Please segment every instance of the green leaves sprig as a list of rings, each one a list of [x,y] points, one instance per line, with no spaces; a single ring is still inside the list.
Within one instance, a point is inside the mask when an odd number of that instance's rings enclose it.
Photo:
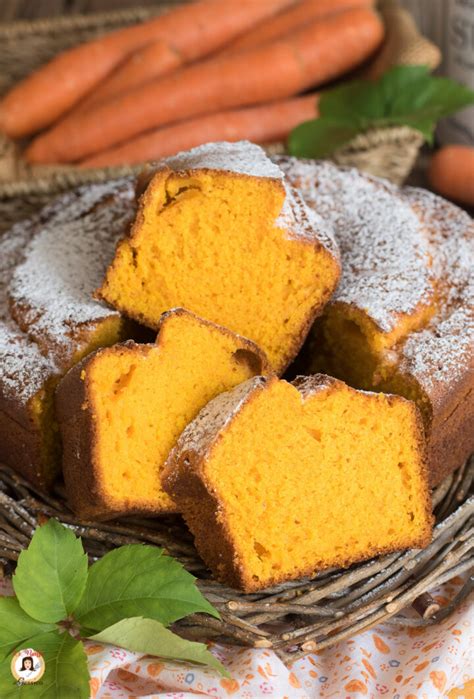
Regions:
[[[195,578],[175,560],[156,547],[143,545],[129,545],[111,551],[89,568],[81,540],[69,529],[52,519],[36,530],[28,548],[21,553],[13,580],[16,597],[0,597],[0,696],[4,699],[26,696],[30,699],[89,699],[89,675],[85,650],[81,638],[89,638],[146,654],[207,665],[224,675],[230,676],[223,665],[209,652],[204,644],[186,641],[165,627],[191,613],[200,612],[219,617],[218,613],[199,591],[195,584]],[[17,687],[10,672],[11,655],[22,648],[33,648],[44,655],[46,670],[40,684]]]
[[[288,145],[290,154],[300,157],[325,158],[358,134],[370,129],[394,126],[408,126],[419,131],[428,143],[432,143],[434,130],[438,120],[469,105],[474,103],[474,91],[447,78],[431,76],[426,66],[397,66],[388,71],[378,81],[356,80],[339,86],[324,93],[319,102],[319,117],[297,126],[290,135]]]

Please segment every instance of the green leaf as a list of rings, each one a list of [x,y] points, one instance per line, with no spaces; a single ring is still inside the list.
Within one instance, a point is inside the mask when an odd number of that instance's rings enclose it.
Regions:
[[[289,152],[300,157],[326,157],[357,134],[372,128],[382,128],[392,126],[409,126],[420,131],[426,140],[431,143],[436,124],[439,119],[474,103],[474,91],[449,79],[431,76],[426,66],[397,66],[388,71],[377,81],[358,80],[338,86],[322,95],[319,104],[320,118],[301,124],[289,136]]]
[[[291,132],[288,143],[289,154],[299,157],[323,158],[328,156],[338,148],[352,139],[361,130],[356,126],[351,126],[343,122],[334,121],[324,117],[304,123],[297,127]]]
[[[141,617],[137,617],[122,620],[90,638],[93,640],[108,643],[136,652],[168,659],[197,663],[210,666],[222,675],[230,678],[230,674],[226,669],[208,650],[205,644],[186,640],[167,629],[158,621]]]
[[[33,619],[23,611],[15,597],[0,597],[0,660],[9,654],[32,636],[55,629],[55,624],[46,624]]]
[[[127,545],[111,551],[91,566],[84,595],[74,617],[85,629],[99,631],[125,618],[143,615],[167,625],[185,616],[195,612],[203,612],[219,617],[218,613],[199,591],[194,582],[195,578],[183,568],[181,564],[170,557],[164,555],[161,549],[152,546],[138,545]]]
[[[13,580],[13,586],[20,605],[27,614],[40,621],[53,623],[65,619],[73,612],[79,603],[86,585],[88,569],[88,562],[80,539],[76,538],[73,532],[62,525],[54,519],[50,519],[47,523],[37,529],[27,549],[21,553]]]
[[[343,84],[322,94],[319,103],[319,113],[321,117],[344,123],[353,126],[357,124],[362,126],[369,120],[382,117],[386,111],[383,96],[379,90],[375,90],[372,82],[361,80],[356,80],[349,83]]]
[[[66,632],[51,631],[51,632],[33,636],[25,641],[24,648],[31,648],[42,653],[45,663],[45,673],[37,684],[18,686],[10,671],[11,655],[0,663],[0,698],[5,699],[90,699],[89,677],[87,659],[82,642],[73,638]]]

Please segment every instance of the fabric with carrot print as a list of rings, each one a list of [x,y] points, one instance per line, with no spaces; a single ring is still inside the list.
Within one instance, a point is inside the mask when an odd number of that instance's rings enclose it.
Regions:
[[[438,625],[423,629],[390,625],[379,626],[333,647],[297,660],[289,668],[270,650],[211,645],[210,649],[229,670],[232,679],[221,678],[210,669],[170,662],[154,657],[142,657],[138,654],[96,642],[86,642],[86,650],[91,677],[90,686],[90,699],[188,699],[193,696],[239,699],[258,699],[266,697],[277,699],[380,699],[474,699],[473,634],[474,604],[466,600],[451,616]],[[455,595],[463,581],[458,578],[444,586],[435,599],[442,604]],[[0,580],[0,595],[12,593],[7,581]]]

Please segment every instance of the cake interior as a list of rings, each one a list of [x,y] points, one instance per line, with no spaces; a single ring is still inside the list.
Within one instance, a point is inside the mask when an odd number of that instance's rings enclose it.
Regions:
[[[192,316],[178,314],[169,315],[164,322],[156,345],[118,346],[95,356],[86,371],[87,393],[91,401],[93,428],[93,467],[103,500],[109,510],[148,510],[155,513],[177,510],[172,501],[161,488],[159,473],[169,452],[183,429],[209,400],[264,370],[261,357],[247,348],[231,334],[209,325]]]
[[[322,317],[314,325],[308,345],[310,349],[309,371],[314,372],[323,372],[336,377],[359,389],[397,394],[417,403],[428,428],[431,417],[430,401],[420,386],[412,377],[402,375],[399,371],[399,357],[396,345],[402,344],[410,332],[422,328],[433,314],[434,306],[421,305],[417,312],[406,316],[400,315],[395,329],[390,332],[381,332],[362,310],[340,303],[336,303],[329,306]]]
[[[50,377],[39,391],[30,399],[28,406],[33,431],[38,434],[39,442],[39,451],[35,458],[41,475],[39,485],[44,488],[50,488],[60,473],[61,446],[58,431],[58,426],[55,413],[54,394],[61,377],[70,367],[100,347],[110,346],[118,342],[128,335],[130,328],[126,320],[117,316],[107,318],[89,328],[84,328],[83,336],[75,353],[72,362],[63,364],[61,373]]]
[[[221,434],[203,465],[202,477],[219,506],[217,519],[231,538],[241,585],[250,590],[324,568],[343,565],[384,552],[426,544],[430,534],[430,515],[427,508],[427,492],[420,443],[420,429],[415,409],[409,402],[397,397],[357,392],[341,383],[319,390],[303,399],[298,390],[287,382],[274,380],[266,390],[255,394]],[[196,501],[194,516],[199,519],[199,505]],[[211,549],[214,543],[196,541]]]
[[[286,195],[283,184],[279,180],[241,175],[222,171],[202,170],[190,176],[185,173],[164,171],[155,175],[143,197],[143,204],[131,236],[120,244],[100,294],[115,307],[151,327],[156,327],[161,314],[170,308],[181,306],[255,341],[266,353],[275,370],[280,372],[294,355],[303,339],[302,328],[306,329],[311,315],[333,288],[338,274],[337,264],[328,252],[312,238],[292,238],[284,226],[296,227],[291,217],[280,217]]]

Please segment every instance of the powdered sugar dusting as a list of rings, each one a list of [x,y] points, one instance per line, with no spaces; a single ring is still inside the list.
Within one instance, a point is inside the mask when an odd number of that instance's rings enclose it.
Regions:
[[[276,179],[282,179],[284,175],[280,168],[266,154],[262,148],[248,141],[222,142],[208,143],[159,161],[154,167],[158,170],[165,165],[175,171],[185,171],[195,169],[207,169],[228,171],[252,176]]]
[[[3,404],[23,405],[42,388],[49,378],[60,375],[80,345],[80,330],[86,325],[117,313],[91,298],[92,293],[102,280],[103,273],[113,257],[116,242],[123,234],[133,214],[134,187],[131,178],[110,183],[84,187],[61,197],[32,218],[17,224],[0,238],[0,391]]]
[[[132,181],[128,179],[110,183],[81,188],[63,197],[44,212],[34,237],[26,248],[23,262],[16,267],[9,285],[8,293],[11,303],[11,312],[20,327],[58,362],[69,363],[80,342],[80,334],[85,324],[90,325],[105,318],[118,314],[99,301],[93,299],[92,294],[102,281],[107,267],[113,257],[117,241],[125,233],[132,219],[134,193]]]
[[[429,244],[421,222],[409,202],[404,201],[396,188],[385,182],[368,177],[354,169],[342,169],[327,162],[302,161],[293,158],[277,157],[277,161],[284,170],[291,184],[299,187],[305,201],[333,228],[342,257],[342,278],[333,300],[356,305],[366,311],[383,332],[389,332],[395,328],[400,314],[414,314],[422,304],[429,304],[433,297],[433,278],[431,273]]]
[[[306,203],[298,190],[292,187],[291,188],[285,180],[284,185],[286,194],[282,210],[274,225],[291,232],[292,237],[296,237],[311,242],[317,241],[330,252],[338,261],[340,258],[339,249],[331,225],[312,208]]]
[[[15,266],[21,258],[25,247],[33,233],[39,217],[35,217],[24,224],[18,224],[12,228],[10,232],[0,237],[0,392],[2,400],[2,407],[8,408],[8,403],[19,404],[25,404],[35,393],[41,389],[45,381],[57,371],[52,361],[42,355],[37,345],[29,340],[26,334],[22,333],[10,317],[6,290]]]
[[[395,348],[401,371],[413,375],[434,403],[442,399],[445,392],[465,378],[472,367],[474,347],[474,223],[467,213],[433,193],[417,188],[400,188],[350,169],[339,168],[332,164],[277,157],[277,161],[293,184],[300,187],[306,202],[333,223],[343,262],[343,273],[340,286],[334,298],[362,308],[386,333],[396,328],[398,314],[415,312],[421,304],[436,302],[437,312],[426,327],[413,331]]]
[[[443,386],[454,386],[465,377],[467,372],[472,371],[474,347],[474,223],[467,213],[433,193],[421,189],[405,188],[403,193],[415,208],[425,225],[433,251],[433,268],[437,281],[437,288],[440,298],[439,311],[427,328],[418,331],[409,336],[402,349],[401,369],[415,375],[430,396],[435,400],[442,397],[439,388]]]

